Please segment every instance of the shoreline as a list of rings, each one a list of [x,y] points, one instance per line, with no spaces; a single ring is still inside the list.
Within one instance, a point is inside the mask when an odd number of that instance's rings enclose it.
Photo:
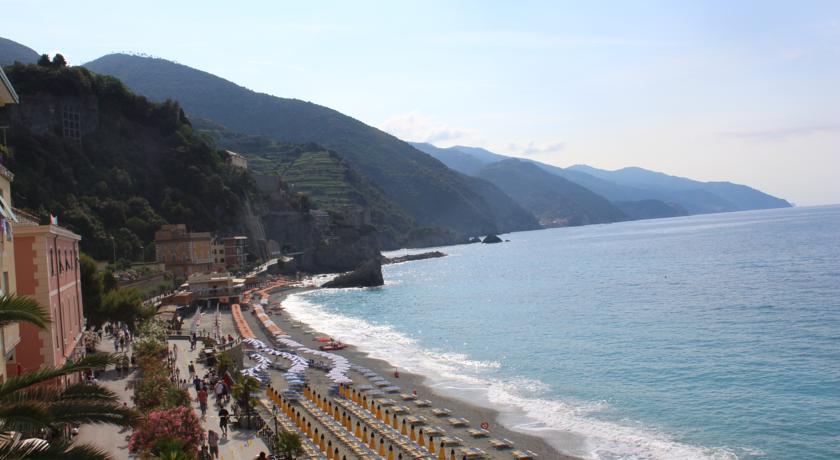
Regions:
[[[453,416],[463,417],[469,420],[471,428],[478,428],[483,421],[489,424],[490,438],[505,438],[514,442],[514,450],[529,450],[537,454],[539,459],[582,460],[582,458],[562,453],[545,439],[535,435],[514,430],[504,425],[501,420],[502,412],[495,408],[483,406],[471,401],[444,393],[429,381],[429,377],[403,370],[399,370],[399,378],[394,378],[394,365],[384,360],[372,357],[366,352],[361,350],[354,344],[348,344],[347,349],[332,352],[349,358],[351,363],[366,367],[387,378],[407,392],[416,390],[419,399],[430,399],[435,407],[451,409]],[[318,333],[318,325],[305,323],[294,318],[284,309],[281,314],[271,314],[272,319],[295,340],[304,344],[313,344],[314,335],[326,335]],[[270,294],[271,302],[283,302],[291,295],[312,291],[319,288],[313,287],[304,287],[277,291]],[[486,440],[474,439],[459,433],[462,438],[469,441],[471,445],[481,444],[484,450],[493,454],[505,454],[509,459],[511,450],[498,451],[487,445]],[[315,334],[306,333],[307,328],[313,330]]]

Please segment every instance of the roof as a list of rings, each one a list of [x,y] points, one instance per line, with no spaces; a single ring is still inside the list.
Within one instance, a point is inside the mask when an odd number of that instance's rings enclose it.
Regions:
[[[15,104],[19,103],[19,98],[11,83],[8,79],[6,75],[0,67],[0,106],[8,104]]]

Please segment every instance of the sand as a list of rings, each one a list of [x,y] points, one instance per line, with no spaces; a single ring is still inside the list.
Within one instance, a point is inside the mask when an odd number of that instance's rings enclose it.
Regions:
[[[544,440],[538,437],[510,430],[497,421],[499,412],[491,408],[483,407],[458,399],[436,393],[433,388],[427,384],[424,376],[401,371],[398,379],[394,377],[394,366],[384,361],[372,358],[349,343],[347,349],[332,352],[345,356],[351,363],[363,366],[377,373],[402,389],[401,393],[410,393],[416,389],[418,399],[432,401],[432,406],[426,409],[416,407],[412,401],[403,401],[399,394],[385,396],[411,408],[410,415],[425,415],[429,420],[429,425],[438,426],[446,430],[447,435],[454,435],[464,440],[465,445],[478,447],[489,454],[489,458],[512,459],[511,448],[499,451],[490,446],[489,439],[507,439],[514,442],[513,450],[529,450],[539,455],[538,459],[554,459],[573,460],[577,458],[562,454]],[[274,314],[270,317],[295,340],[311,348],[315,348],[320,344],[313,339],[318,329],[318,324],[303,324],[285,314],[278,315]],[[470,428],[480,428],[482,421],[489,424],[490,437],[473,439],[466,430]],[[303,291],[301,288],[276,292],[272,296],[272,302],[281,302],[290,294]],[[452,427],[446,420],[450,417],[462,417],[469,420],[469,425],[461,428]],[[255,333],[266,341],[264,332],[251,315],[246,315]],[[431,413],[431,408],[448,408],[452,414],[445,417],[437,417]],[[351,376],[355,383],[369,383],[365,377],[354,371]],[[329,383],[315,372],[315,384],[324,384]],[[306,330],[314,330],[315,334],[307,333]]]

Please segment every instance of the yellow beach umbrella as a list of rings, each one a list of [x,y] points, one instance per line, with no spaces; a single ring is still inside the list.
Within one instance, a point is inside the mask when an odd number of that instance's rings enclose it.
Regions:
[[[419,444],[421,447],[425,447],[425,436],[424,436],[422,428],[419,429],[418,440]]]
[[[384,448],[385,440],[384,438],[380,438],[379,449],[379,453],[380,457],[384,457],[385,455],[385,450]]]

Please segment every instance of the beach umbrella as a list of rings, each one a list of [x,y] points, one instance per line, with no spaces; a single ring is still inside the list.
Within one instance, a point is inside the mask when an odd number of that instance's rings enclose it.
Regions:
[[[392,428],[395,430],[399,429],[398,428],[397,416],[396,412],[393,416],[392,421]]]
[[[429,438],[429,449],[430,453],[434,455],[435,453],[435,444],[433,438],[434,437],[430,435]]]
[[[438,460],[446,460],[446,450],[443,442],[441,439],[440,446]]]
[[[384,437],[382,437],[380,438],[379,449],[379,454],[382,458],[383,457],[385,456],[385,452],[384,447],[385,441]]]
[[[400,433],[404,436],[407,435],[406,421],[403,417]]]
[[[361,438],[360,424],[357,420],[356,424],[355,433],[354,433],[357,438]]]
[[[332,443],[330,439],[327,444],[327,458],[328,460],[332,460],[333,459],[332,450]]]
[[[450,460],[455,460],[455,453],[454,449],[451,449],[450,452]]]
[[[367,443],[368,438],[367,437],[367,430],[365,425],[363,428],[362,437],[363,438],[361,438],[364,443]]]
[[[371,450],[376,450],[376,444],[375,433],[372,432],[371,434],[369,446]]]
[[[413,423],[410,427],[410,440],[416,442],[416,439]]]
[[[425,438],[422,427],[419,429],[418,438],[419,444],[421,447],[425,447]]]
[[[319,446],[321,450],[322,451],[326,452],[325,447],[325,435],[322,433],[320,437],[320,441]]]
[[[388,453],[388,457],[387,460],[394,460],[393,447],[392,445],[389,445]]]

